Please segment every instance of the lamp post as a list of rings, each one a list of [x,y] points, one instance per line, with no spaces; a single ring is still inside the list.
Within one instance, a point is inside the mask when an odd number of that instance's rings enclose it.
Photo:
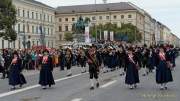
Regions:
[[[97,24],[97,19],[94,20],[96,20],[95,27],[96,37],[95,35],[96,39],[95,37],[96,40],[96,44],[97,42],[97,29],[96,22]],[[96,0],[95,1],[95,14],[96,12],[95,16],[96,14],[95,19],[97,16],[97,9],[96,4]]]

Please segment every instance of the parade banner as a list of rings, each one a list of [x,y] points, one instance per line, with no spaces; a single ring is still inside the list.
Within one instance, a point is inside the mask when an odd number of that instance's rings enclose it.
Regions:
[[[86,27],[85,28],[85,42],[88,43],[90,42],[89,33],[89,26],[88,26]]]
[[[104,31],[104,40],[107,40],[108,38],[108,31]]]
[[[114,32],[112,30],[110,33],[110,41],[114,41]]]

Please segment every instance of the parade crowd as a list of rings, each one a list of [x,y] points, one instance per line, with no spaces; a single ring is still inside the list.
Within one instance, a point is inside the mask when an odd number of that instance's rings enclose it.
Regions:
[[[131,89],[135,89],[140,82],[139,75],[139,70],[141,69],[143,73],[142,77],[143,76],[148,76],[149,73],[156,72],[156,83],[160,85],[161,90],[167,89],[167,83],[173,81],[172,72],[176,66],[176,59],[178,56],[179,49],[171,45],[159,45],[147,46],[145,45],[141,46],[129,44],[115,43],[106,44],[102,47],[98,47],[97,45],[93,45],[88,47],[80,47],[75,49],[70,47],[63,49],[57,50],[59,49],[41,49],[37,50],[29,49],[22,50],[6,49],[2,49],[0,52],[0,73],[2,73],[2,79],[9,78],[9,85],[11,86],[11,90],[16,90],[17,86],[21,87],[25,84],[28,83],[25,78],[22,71],[25,70],[40,70],[39,77],[39,83],[44,90],[48,86],[50,87],[55,84],[54,78],[52,73],[54,68],[60,68],[61,71],[66,70],[67,72],[67,76],[72,76],[72,72],[71,70],[73,66],[81,67],[81,72],[84,73],[89,71],[90,87],[91,90],[95,89],[94,85],[98,88],[100,86],[99,77],[99,73],[103,72],[103,73],[117,70],[120,71],[120,76],[125,75],[125,82],[129,87]],[[85,68],[88,67],[89,69]]]

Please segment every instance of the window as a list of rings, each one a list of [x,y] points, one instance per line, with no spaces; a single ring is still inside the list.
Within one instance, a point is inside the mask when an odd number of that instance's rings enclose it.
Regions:
[[[128,18],[132,18],[132,15],[128,15]]]
[[[36,13],[36,19],[38,19],[38,13]]]
[[[49,14],[47,17],[49,23]]]
[[[46,36],[46,28],[44,26],[44,33]]]
[[[34,33],[34,26],[32,26],[32,33]]]
[[[27,24],[27,33],[29,33],[29,24]]]
[[[38,26],[36,26],[36,34],[38,34]]]
[[[109,20],[111,18],[108,16],[106,16],[106,19]]]
[[[44,16],[44,22],[46,18],[46,17],[45,13]]]
[[[68,21],[68,18],[65,18],[65,21]]]
[[[27,12],[27,17],[29,18],[30,17],[29,12],[28,10]]]
[[[42,14],[40,14],[40,20],[42,20]]]
[[[52,48],[54,45],[52,40],[52,42]]]
[[[60,34],[59,36],[59,40],[62,40],[62,35]]]
[[[121,19],[124,19],[124,15],[121,15]]]
[[[49,40],[48,42],[48,48],[49,46]]]
[[[20,24],[18,24],[18,33],[20,33]]]
[[[51,17],[51,23],[52,21],[52,15]]]
[[[59,22],[63,21],[61,20],[63,19],[59,18]]]
[[[20,16],[20,9],[18,9],[17,14],[18,12],[18,16]]]
[[[23,17],[25,17],[25,10],[23,10]]]
[[[96,17],[94,16],[93,15],[92,20],[96,20]]]
[[[59,32],[63,31],[62,30],[62,26],[59,26]]]
[[[23,24],[23,31],[25,34],[25,24]]]
[[[51,29],[51,35],[53,35],[53,29]]]
[[[33,47],[35,44],[35,42],[33,40],[32,43]]]
[[[102,20],[102,16],[99,16],[99,19]]]
[[[65,26],[65,31],[68,31],[68,26]]]
[[[75,18],[72,18],[72,21],[75,21]]]
[[[39,45],[39,41],[37,41],[37,47]]]
[[[32,12],[32,19],[34,19],[34,12]]]
[[[117,16],[115,15],[112,17],[115,19],[117,19]]]
[[[48,29],[48,36],[49,34],[49,27]]]

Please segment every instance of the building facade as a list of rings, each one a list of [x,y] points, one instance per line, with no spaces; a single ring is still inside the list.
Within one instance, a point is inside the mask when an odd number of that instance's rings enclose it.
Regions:
[[[55,9],[51,7],[36,1],[32,0],[12,0],[14,5],[15,5],[17,12],[17,18],[18,22],[17,23],[14,27],[17,33],[17,40],[13,42],[9,42],[1,39],[2,43],[0,46],[0,48],[12,48],[21,49],[25,47],[27,48],[27,44],[23,45],[24,41],[25,43],[30,42],[30,47],[35,46],[45,45],[48,47],[55,47]]]
[[[86,5],[72,6],[68,6],[58,7],[56,10],[56,31],[59,43],[60,42],[65,41],[64,38],[64,33],[73,31],[72,30],[72,27],[73,23],[77,21],[77,19],[81,16],[83,19],[88,18],[91,20],[91,25],[96,25],[110,23],[116,24],[119,27],[121,27],[121,24],[124,23],[130,23],[136,26],[142,34],[143,36],[144,32],[144,16],[142,12],[141,12],[129,3],[125,2],[121,2],[122,3],[99,4],[93,5]]]
[[[137,6],[129,2],[110,3],[100,4],[79,5],[73,6],[62,6],[55,8],[53,8],[40,2],[33,0],[12,0],[14,5],[16,6],[17,12],[17,18],[18,22],[14,27],[17,33],[17,40],[14,42],[9,42],[0,38],[0,48],[12,48],[21,49],[27,46],[22,43],[30,42],[30,47],[35,46],[39,46],[44,45],[48,47],[58,48],[61,43],[65,42],[65,33],[72,32],[73,23],[77,22],[78,18],[81,16],[83,19],[88,18],[91,20],[90,23],[91,26],[96,25],[110,23],[116,24],[120,28],[123,23],[125,24],[130,23],[137,27],[142,35],[142,40],[141,44],[147,44],[148,46],[154,44],[162,44],[166,43],[179,45],[179,38],[170,32],[172,31],[160,22],[152,18],[150,14],[145,11]]]

